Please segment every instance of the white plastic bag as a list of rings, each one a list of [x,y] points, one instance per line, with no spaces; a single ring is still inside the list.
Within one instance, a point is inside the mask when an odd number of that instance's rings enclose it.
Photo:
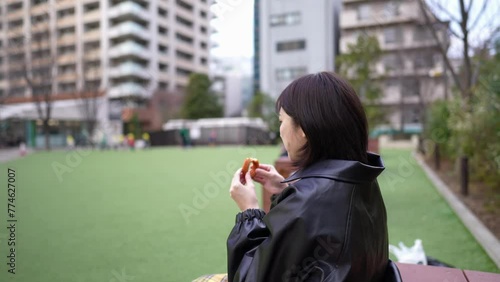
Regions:
[[[427,259],[422,244],[422,240],[416,238],[414,246],[410,247],[405,246],[401,241],[399,244],[399,248],[393,245],[389,245],[389,251],[396,256],[398,262],[405,263],[418,264],[427,265]]]

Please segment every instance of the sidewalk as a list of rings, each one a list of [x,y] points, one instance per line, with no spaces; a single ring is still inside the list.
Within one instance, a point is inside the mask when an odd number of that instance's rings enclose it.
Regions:
[[[0,163],[6,163],[6,162],[14,160],[21,157],[18,148],[11,148],[7,149],[0,149]],[[31,149],[27,149],[27,155],[32,153],[33,152]]]

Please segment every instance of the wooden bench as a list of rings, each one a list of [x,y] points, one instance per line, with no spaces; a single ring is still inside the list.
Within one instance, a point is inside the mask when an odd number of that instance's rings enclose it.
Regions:
[[[398,263],[396,263],[401,275],[403,282],[500,282],[500,274],[467,270],[463,270],[454,268],[449,268],[432,266]]]

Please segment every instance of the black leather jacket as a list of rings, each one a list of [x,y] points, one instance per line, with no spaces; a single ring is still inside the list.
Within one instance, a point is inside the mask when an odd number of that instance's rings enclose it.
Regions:
[[[376,178],[385,169],[379,155],[369,154],[367,164],[354,161],[338,160],[324,160],[298,171],[283,182],[294,182],[273,199],[271,209],[267,215],[262,210],[250,209],[238,214],[236,218],[236,224],[229,236],[227,243],[228,251],[228,281],[276,282],[281,281],[381,281],[388,263],[388,239],[385,207]]]

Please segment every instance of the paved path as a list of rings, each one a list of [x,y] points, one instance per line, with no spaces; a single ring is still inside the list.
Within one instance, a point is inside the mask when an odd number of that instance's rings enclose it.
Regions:
[[[0,149],[0,163],[4,163],[9,161],[14,160],[21,157],[18,148],[11,148],[7,149]],[[33,151],[28,149],[28,154],[33,153],[31,152]]]

